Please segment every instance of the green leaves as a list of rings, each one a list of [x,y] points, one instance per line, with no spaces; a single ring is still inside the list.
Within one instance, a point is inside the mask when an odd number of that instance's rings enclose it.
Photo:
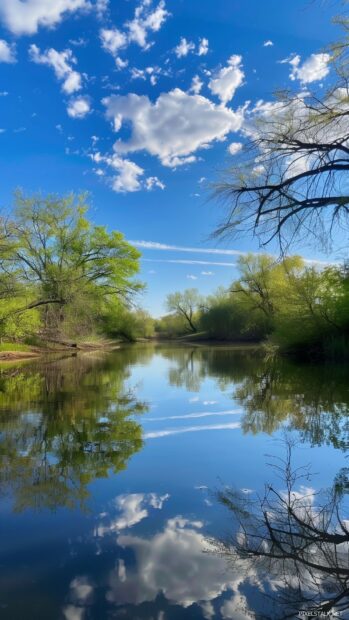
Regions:
[[[14,216],[9,224],[3,226],[3,244],[0,267],[0,291],[4,296],[7,288],[12,290],[25,288],[30,294],[29,304],[36,300],[45,300],[46,309],[43,316],[44,327],[57,330],[68,329],[73,332],[73,325],[64,326],[67,315],[73,316],[72,308],[85,308],[84,313],[90,312],[94,316],[101,312],[106,298],[114,297],[127,303],[143,286],[134,279],[139,270],[139,252],[125,240],[123,235],[117,231],[108,232],[104,226],[95,226],[86,216],[87,210],[86,195],[59,197],[54,195],[25,197],[19,190],[15,196]],[[10,275],[12,286],[8,286]],[[54,308],[50,300],[56,304]]]

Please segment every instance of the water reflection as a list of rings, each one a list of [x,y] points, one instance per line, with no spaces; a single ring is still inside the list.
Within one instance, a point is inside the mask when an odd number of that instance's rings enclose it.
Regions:
[[[2,492],[11,491],[16,512],[30,507],[34,509],[83,506],[89,496],[88,485],[94,479],[108,476],[109,469],[115,473],[125,468],[130,456],[142,447],[142,432],[140,424],[132,417],[145,411],[145,405],[137,400],[132,390],[125,388],[125,381],[129,374],[129,359],[104,356],[94,354],[81,356],[77,359],[70,357],[63,359],[3,369],[1,373],[0,414],[0,480]]]
[[[266,610],[264,593],[274,598],[294,591],[294,571],[287,557],[287,589],[280,569],[237,553],[228,571],[225,554],[217,554],[217,540],[227,530],[236,535],[237,521],[225,521],[225,513],[209,492],[220,480],[236,482],[243,495],[230,496],[229,515],[239,507],[242,524],[247,528],[259,512],[250,505],[265,486],[264,454],[271,451],[269,437],[285,425],[301,438],[306,461],[321,452],[331,459],[331,481],[335,475],[332,515],[349,488],[349,475],[342,453],[348,446],[348,421],[349,387],[347,368],[299,366],[286,360],[266,359],[258,349],[242,350],[226,347],[151,345],[128,347],[107,355],[97,353],[17,365],[6,365],[0,369],[0,486],[10,500],[0,504],[0,532],[5,532],[4,550],[0,558],[0,577],[5,577],[5,586],[0,591],[0,615],[7,620],[62,618],[66,620],[90,620],[108,618],[168,620],[237,619],[262,617]],[[306,506],[313,526],[318,527],[319,503],[308,503],[313,492],[308,482],[296,488]],[[336,579],[314,575],[323,589],[340,592]],[[320,546],[326,553],[326,562],[332,562],[329,545]],[[288,513],[279,509],[278,530]],[[291,532],[304,535],[304,524]],[[310,574],[299,567],[297,576]],[[341,588],[348,576],[341,575]],[[327,532],[333,535],[333,522]]]
[[[349,567],[348,563],[349,539],[348,502],[342,501],[348,486],[337,483],[326,493],[319,493],[309,485],[310,470],[306,467],[293,469],[292,464],[292,442],[287,442],[286,457],[273,466],[283,475],[283,485],[280,489],[268,484],[263,497],[247,498],[231,489],[225,489],[218,494],[218,500],[234,515],[235,529],[230,536],[214,544],[219,555],[226,558],[231,566],[235,566],[237,562],[243,562],[245,573],[259,575],[259,590],[269,595],[265,603],[263,617],[271,619],[297,617],[349,617]]]
[[[117,558],[113,568],[106,575],[105,580],[101,580],[94,572],[77,575],[72,579],[63,612],[66,620],[89,617],[158,618],[220,618],[225,619],[232,618],[243,619],[248,606],[246,598],[238,588],[243,581],[242,563],[238,562],[232,571],[227,571],[225,559],[216,554],[213,542],[206,539],[203,532],[204,522],[177,516],[167,519],[156,534],[145,536],[130,531],[123,533],[123,529],[131,530],[138,523],[152,514],[147,514],[151,508],[161,510],[165,498],[146,497],[142,494],[139,498],[133,495],[122,497],[122,502],[116,501],[108,514],[112,524],[111,528],[98,527],[95,533],[95,543],[101,551],[101,537],[104,546],[112,547]],[[142,513],[139,509],[142,502],[148,508]],[[125,506],[129,518],[124,521]]]
[[[301,365],[281,358],[265,356],[261,350],[234,350],[227,348],[207,348],[196,347],[169,350],[163,349],[161,354],[174,361],[174,367],[169,369],[169,382],[177,386],[182,385],[196,392],[207,377],[216,379],[221,389],[225,391],[231,390],[231,397],[242,406],[244,411],[241,420],[242,432],[255,434],[263,432],[273,435],[286,421],[290,428],[299,431],[304,441],[313,445],[330,444],[345,451],[349,446],[349,368],[345,365]]]

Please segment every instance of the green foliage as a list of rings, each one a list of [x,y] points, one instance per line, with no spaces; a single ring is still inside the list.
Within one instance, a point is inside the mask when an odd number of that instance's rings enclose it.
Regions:
[[[268,329],[268,323],[263,315],[259,312],[252,313],[243,299],[235,299],[228,293],[223,297],[212,300],[209,306],[201,315],[200,324],[201,329],[208,333],[211,338],[219,340],[250,341],[254,341],[259,340],[266,336]]]
[[[184,334],[188,332],[187,326],[187,322],[183,315],[177,314],[169,314],[160,318],[155,321],[155,330],[158,335],[163,338],[175,338]]]
[[[16,511],[27,509],[35,510],[85,507],[89,494],[88,484],[97,478],[105,478],[126,468],[129,458],[143,446],[142,429],[137,419],[138,415],[146,411],[146,405],[137,399],[132,389],[125,384],[129,374],[128,367],[132,359],[126,350],[123,356],[80,355],[78,359],[72,357],[47,363],[39,361],[29,365],[0,368],[0,481],[3,492],[10,489]]]
[[[37,195],[29,198],[17,191],[15,206],[11,219],[0,221],[0,304],[5,304],[0,309],[0,334],[20,337],[33,334],[40,329],[48,334],[62,334],[72,337],[79,337],[95,330],[106,303],[110,300],[127,304],[135,293],[143,287],[134,279],[139,269],[139,251],[125,240],[119,231],[108,232],[105,227],[93,225],[86,217],[87,210],[86,197],[70,195],[63,198],[52,195],[46,196]]]
[[[109,303],[106,307],[105,311],[102,317],[102,328],[104,332],[111,337],[115,338],[122,337],[132,342],[142,338],[151,338],[154,334],[154,321],[148,313],[141,309],[130,310],[125,304],[119,303]]]
[[[187,331],[196,332],[197,330],[197,318],[199,309],[202,303],[202,298],[197,289],[193,288],[191,289],[187,289],[182,292],[175,292],[168,295],[166,301],[166,306],[169,312],[172,312],[183,317],[187,324]]]
[[[349,278],[347,270],[336,266],[329,266],[322,268],[306,265],[300,257],[294,256],[278,261],[268,255],[255,255],[249,254],[241,257],[238,262],[239,276],[232,284],[229,290],[219,289],[216,293],[205,300],[201,299],[195,289],[168,296],[168,306],[175,312],[157,322],[156,329],[162,335],[174,337],[188,333],[188,312],[196,330],[196,326],[210,339],[237,341],[258,341],[268,339],[269,344],[279,346],[283,351],[309,357],[324,357],[330,359],[349,359]],[[189,291],[197,305],[186,303]]]
[[[38,310],[32,309],[24,313],[17,313],[15,312],[25,304],[25,299],[20,297],[15,299],[0,300],[0,337],[13,338],[19,339],[35,333],[40,328],[40,316]]]

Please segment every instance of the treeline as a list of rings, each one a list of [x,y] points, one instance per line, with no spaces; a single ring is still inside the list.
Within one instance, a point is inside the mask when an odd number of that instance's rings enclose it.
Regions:
[[[215,294],[204,299],[195,288],[169,295],[167,299],[167,307],[170,313],[156,323],[156,331],[164,337],[177,337],[190,334],[195,338],[247,342],[266,341],[277,346],[283,351],[307,357],[320,357],[338,359],[349,358],[349,271],[344,267],[330,265],[323,267],[307,264],[298,256],[287,257],[280,261],[268,255],[248,255],[240,257],[238,264],[239,276],[227,290],[219,289]]]
[[[9,216],[0,218],[0,337],[4,340],[23,340],[31,344],[43,341],[60,341],[103,335],[111,337],[121,337],[131,340],[152,335],[153,322],[144,311],[135,309],[132,304],[136,293],[142,289],[142,285],[136,278],[139,268],[140,253],[117,231],[108,232],[105,227],[93,225],[87,217],[87,206],[85,196],[70,195],[64,199],[54,196],[36,196],[28,198],[17,192],[14,207]]]

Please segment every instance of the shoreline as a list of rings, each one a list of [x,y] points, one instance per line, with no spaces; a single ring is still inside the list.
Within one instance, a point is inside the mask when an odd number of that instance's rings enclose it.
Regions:
[[[77,345],[73,347],[68,346],[46,347],[28,347],[28,350],[20,350],[10,349],[2,351],[0,349],[0,363],[5,362],[26,361],[38,359],[44,357],[50,357],[63,352],[73,355],[79,352],[103,351],[112,351],[119,348],[123,341],[105,341],[107,342],[93,343],[77,343]]]

